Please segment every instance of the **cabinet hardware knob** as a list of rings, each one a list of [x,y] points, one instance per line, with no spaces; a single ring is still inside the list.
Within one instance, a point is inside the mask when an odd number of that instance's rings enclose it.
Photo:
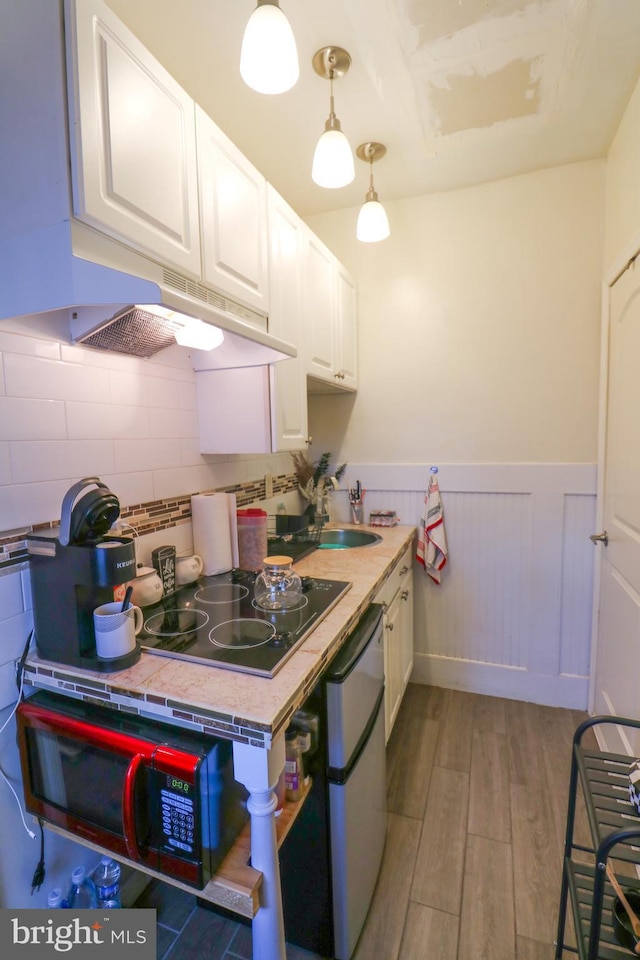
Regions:
[[[393,631],[394,627],[394,624],[392,623],[387,623],[385,626],[386,629],[390,631]]]
[[[400,576],[402,576],[406,574],[409,570],[409,567],[405,564],[400,571]]]
[[[407,600],[409,596],[409,591],[407,590],[403,590],[400,595],[402,600]]]

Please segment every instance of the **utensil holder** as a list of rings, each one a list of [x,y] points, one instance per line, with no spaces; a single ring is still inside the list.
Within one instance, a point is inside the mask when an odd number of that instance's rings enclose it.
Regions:
[[[363,505],[361,501],[353,502],[352,500],[351,504],[352,520],[354,524],[361,524],[363,519]]]

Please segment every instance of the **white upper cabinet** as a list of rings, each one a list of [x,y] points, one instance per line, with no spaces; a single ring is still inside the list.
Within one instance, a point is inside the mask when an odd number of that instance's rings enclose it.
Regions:
[[[308,229],[305,259],[304,309],[307,328],[307,374],[314,379],[310,386],[311,392],[321,392],[335,388],[353,390],[357,389],[357,369],[356,362],[357,340],[357,317],[355,284],[346,270],[333,253]]]
[[[302,306],[303,260],[306,228],[303,222],[273,188],[268,186],[268,203],[270,275],[270,333],[297,346],[299,356],[271,365],[271,387],[272,447],[274,451],[303,449],[308,437],[306,359],[304,353],[304,332]]]
[[[357,309],[356,286],[348,271],[337,261],[336,270],[336,332],[337,370],[342,387],[357,388]]]
[[[202,270],[204,282],[265,314],[269,312],[269,303],[266,182],[262,176],[200,107],[196,106],[197,155],[200,187],[200,213],[202,248]]]
[[[194,102],[101,0],[67,0],[66,11],[74,213],[77,218],[124,242],[160,262],[170,264],[195,277],[201,276]]]
[[[307,372],[322,379],[333,380],[336,368],[334,327],[335,307],[335,256],[311,231],[307,231],[307,239],[305,261],[304,308],[307,326]]]

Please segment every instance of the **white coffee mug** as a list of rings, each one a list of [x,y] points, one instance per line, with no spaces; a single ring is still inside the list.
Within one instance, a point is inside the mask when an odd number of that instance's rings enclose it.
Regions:
[[[198,579],[203,569],[203,561],[201,557],[197,555],[176,557],[176,582],[180,585],[185,585],[193,582]]]
[[[130,604],[123,612],[121,601],[115,601],[101,605],[93,610],[93,617],[97,656],[103,659],[111,659],[123,656],[133,651],[136,645],[136,636],[143,627],[143,615],[140,608]]]

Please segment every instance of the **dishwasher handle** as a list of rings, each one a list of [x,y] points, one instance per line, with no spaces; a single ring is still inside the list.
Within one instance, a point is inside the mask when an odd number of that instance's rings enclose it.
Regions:
[[[325,681],[329,683],[341,683],[345,681],[355,666],[376,632],[381,621],[384,607],[380,604],[372,603],[367,609],[334,659],[329,666],[325,675]]]

